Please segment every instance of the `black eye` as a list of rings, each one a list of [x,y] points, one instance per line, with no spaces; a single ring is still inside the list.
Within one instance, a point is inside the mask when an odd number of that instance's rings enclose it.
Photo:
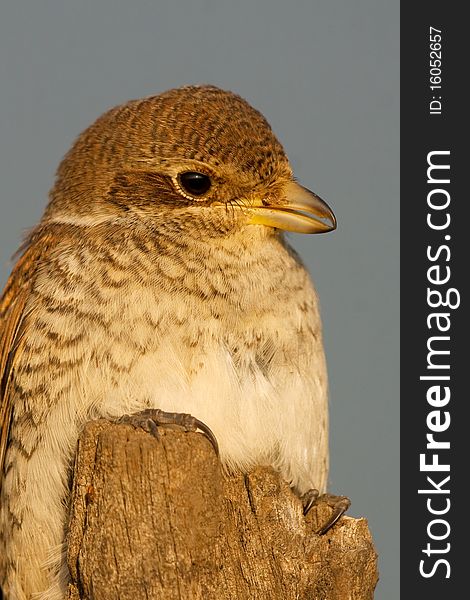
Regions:
[[[180,184],[183,189],[189,194],[193,196],[200,196],[204,194],[209,190],[211,186],[211,182],[210,177],[202,173],[189,171],[180,174],[178,178]]]

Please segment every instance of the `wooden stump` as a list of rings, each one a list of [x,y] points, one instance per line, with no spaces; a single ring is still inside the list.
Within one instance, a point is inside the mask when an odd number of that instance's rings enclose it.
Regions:
[[[372,600],[377,579],[376,556],[366,520],[344,517],[323,537],[314,533],[319,523],[324,522],[330,509],[326,504],[315,507],[304,518],[300,501],[274,471],[268,468],[257,468],[248,474],[225,475],[209,441],[202,434],[163,429],[159,440],[128,425],[117,425],[102,420],[88,423],[81,437],[75,468],[68,542],[68,563],[72,578],[68,600],[137,600],[144,599],[181,600]]]

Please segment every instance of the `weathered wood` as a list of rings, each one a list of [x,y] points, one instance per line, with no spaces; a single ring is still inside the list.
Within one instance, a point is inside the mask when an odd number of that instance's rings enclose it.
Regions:
[[[366,520],[345,517],[323,537],[314,534],[317,524],[326,518],[330,509],[325,505],[316,506],[305,519],[300,502],[274,471],[268,468],[257,468],[247,475],[224,473],[211,445],[201,434],[162,429],[159,440],[128,425],[115,425],[102,420],[89,423],[80,439],[74,479],[68,547],[68,562],[72,579],[67,600],[138,600],[142,599],[247,600],[371,600],[377,579],[376,556]]]

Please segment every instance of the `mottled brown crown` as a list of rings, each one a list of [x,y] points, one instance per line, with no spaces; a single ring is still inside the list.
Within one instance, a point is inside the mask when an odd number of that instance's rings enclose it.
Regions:
[[[181,161],[200,161],[227,179],[232,178],[235,187],[241,181],[248,185],[272,181],[279,177],[290,177],[291,173],[288,161],[283,149],[265,118],[238,95],[212,86],[188,86],[165,92],[159,95],[131,101],[108,111],[81,134],[59,167],[56,183],[51,193],[51,202],[45,216],[64,210],[83,213],[88,211],[92,202],[109,194],[111,189],[116,189],[116,177],[130,170],[157,173],[170,163]]]

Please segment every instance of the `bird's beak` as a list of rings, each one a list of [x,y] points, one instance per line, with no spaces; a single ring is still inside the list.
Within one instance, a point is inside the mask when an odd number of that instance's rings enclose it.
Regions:
[[[285,200],[282,204],[272,204],[261,201],[251,205],[248,212],[250,224],[259,224],[288,231],[300,233],[323,233],[335,230],[337,224],[335,215],[328,205],[317,195],[295,182],[289,181],[284,188]]]

